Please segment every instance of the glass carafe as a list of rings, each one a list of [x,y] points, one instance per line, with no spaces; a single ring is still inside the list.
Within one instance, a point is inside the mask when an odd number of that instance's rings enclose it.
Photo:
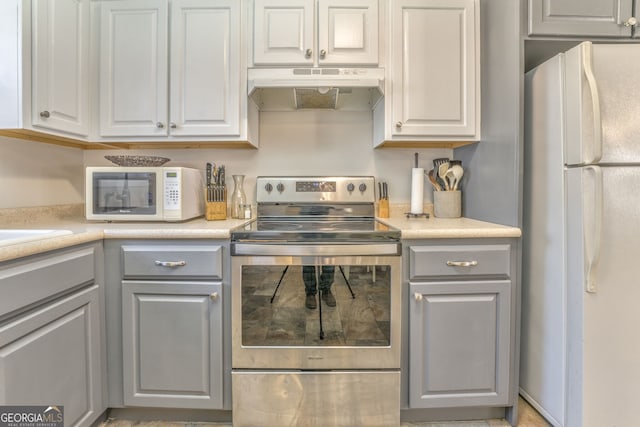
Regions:
[[[231,218],[244,218],[244,214],[243,207],[246,203],[246,196],[243,188],[245,175],[232,175],[234,183],[234,189],[231,198]]]

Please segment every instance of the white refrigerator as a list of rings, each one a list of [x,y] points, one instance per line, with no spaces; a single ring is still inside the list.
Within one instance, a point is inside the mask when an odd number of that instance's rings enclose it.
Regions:
[[[556,426],[579,427],[640,427],[640,236],[640,44],[593,44],[586,42],[554,57],[527,73],[525,80],[525,137],[521,363],[520,394]]]

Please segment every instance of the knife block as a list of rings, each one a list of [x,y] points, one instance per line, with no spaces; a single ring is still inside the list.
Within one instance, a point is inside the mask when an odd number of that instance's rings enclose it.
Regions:
[[[227,215],[227,199],[226,188],[224,194],[224,200],[220,201],[209,201],[207,197],[208,193],[206,186],[204,189],[205,211],[205,220],[222,220],[226,219]]]
[[[378,201],[378,217],[381,218],[389,218],[389,200],[387,199],[382,199]]]

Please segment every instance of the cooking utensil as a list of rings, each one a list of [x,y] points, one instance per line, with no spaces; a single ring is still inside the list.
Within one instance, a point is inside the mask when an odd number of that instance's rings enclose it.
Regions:
[[[437,158],[433,160],[435,175],[436,180],[442,189],[446,188],[445,187],[445,183],[444,180],[440,178],[439,173],[439,168],[441,164],[449,162],[449,158]]]
[[[450,190],[449,185],[445,177],[447,172],[449,168],[449,165],[448,160],[447,162],[441,163],[438,168],[438,178],[439,176],[441,182],[443,183],[445,191],[449,191]]]
[[[442,188],[438,182],[435,175],[434,169],[432,169],[428,171],[427,175],[429,179],[430,182],[436,191],[440,191],[443,189]]]
[[[454,191],[457,186],[458,181],[452,168],[450,168],[446,171],[445,178],[447,183],[450,190]]]
[[[455,178],[455,184],[452,189],[452,190],[456,191],[458,188],[464,174],[464,170],[461,165],[457,164],[455,164],[450,167],[450,170]]]

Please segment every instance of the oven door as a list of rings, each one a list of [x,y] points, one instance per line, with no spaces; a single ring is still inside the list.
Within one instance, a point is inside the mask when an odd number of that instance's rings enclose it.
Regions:
[[[313,370],[344,369],[400,369],[400,335],[401,263],[396,244],[387,244],[392,255],[344,255],[339,252],[360,253],[371,245],[277,245],[283,248],[280,255],[250,255],[232,256],[232,365],[234,369],[290,369]],[[329,283],[336,302],[332,307],[316,294],[316,308],[310,309],[304,304],[311,285],[321,289]],[[336,256],[326,253],[331,246],[335,248]],[[312,255],[316,251],[323,255]]]

